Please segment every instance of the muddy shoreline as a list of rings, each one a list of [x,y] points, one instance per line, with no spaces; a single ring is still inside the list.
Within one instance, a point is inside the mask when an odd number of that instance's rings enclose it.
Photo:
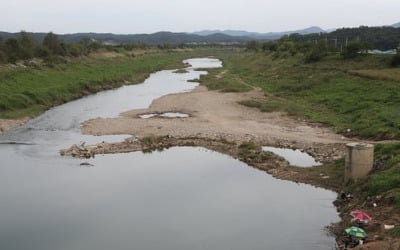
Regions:
[[[17,127],[25,123],[31,119],[30,117],[24,117],[26,118],[16,119],[0,119],[0,135],[9,130],[15,127]]]

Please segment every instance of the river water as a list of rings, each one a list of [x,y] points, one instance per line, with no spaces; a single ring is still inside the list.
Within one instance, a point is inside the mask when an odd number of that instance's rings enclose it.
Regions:
[[[79,129],[81,121],[98,117],[115,117],[122,111],[148,107],[153,99],[168,94],[192,90],[198,84],[187,80],[198,79],[206,71],[194,71],[195,68],[222,67],[221,62],[215,59],[201,58],[187,60],[192,66],[187,68],[188,73],[174,73],[174,69],[154,73],[142,84],[123,87],[83,98],[54,108],[24,125],[0,136],[0,249],[15,250],[68,250],[183,249],[333,249],[335,239],[326,235],[323,227],[339,219],[332,203],[336,196],[333,192],[307,185],[299,185],[291,182],[278,180],[239,161],[225,155],[200,148],[179,147],[149,154],[138,152],[126,154],[104,155],[88,160],[94,167],[80,167],[82,160],[59,156],[59,150],[79,142],[120,141],[128,135],[100,137],[81,135]]]

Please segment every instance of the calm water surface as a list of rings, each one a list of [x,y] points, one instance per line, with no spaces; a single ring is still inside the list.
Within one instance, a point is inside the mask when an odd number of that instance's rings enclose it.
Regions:
[[[283,148],[265,146],[263,147],[262,147],[264,151],[268,151],[278,155],[282,157],[288,161],[290,165],[301,167],[308,167],[317,166],[321,165],[321,163],[316,161],[312,156],[305,152],[303,152],[297,149]]]
[[[198,84],[186,80],[196,79],[207,72],[197,72],[193,68],[220,67],[222,63],[215,59],[193,59],[187,73],[177,75],[171,71],[163,71],[152,74],[143,84],[123,87],[117,90],[107,91],[56,107],[24,125],[1,136],[0,142],[22,142],[22,144],[0,144],[0,249],[58,250],[163,249],[333,249],[334,239],[325,235],[322,227],[339,219],[331,202],[337,196],[331,191],[274,179],[268,175],[230,157],[200,148],[175,148],[150,154],[136,153],[99,156],[89,161],[94,167],[79,167],[82,160],[59,156],[58,150],[82,141],[89,142],[121,140],[127,135],[102,137],[84,136],[79,133],[80,122],[97,117],[112,117],[125,110],[148,107],[153,99],[171,93],[190,91]]]

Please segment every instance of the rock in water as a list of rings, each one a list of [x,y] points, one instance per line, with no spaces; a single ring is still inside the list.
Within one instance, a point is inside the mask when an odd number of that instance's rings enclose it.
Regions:
[[[88,162],[83,162],[79,164],[81,165],[79,166],[87,166],[85,167],[95,166],[93,165]]]

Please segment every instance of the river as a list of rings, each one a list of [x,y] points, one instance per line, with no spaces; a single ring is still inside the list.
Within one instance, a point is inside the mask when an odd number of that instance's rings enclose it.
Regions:
[[[167,94],[189,91],[199,84],[188,80],[198,79],[206,71],[196,71],[195,68],[222,67],[220,60],[208,58],[187,60],[192,66],[187,68],[188,73],[174,73],[173,69],[153,73],[144,83],[102,92],[53,108],[22,126],[7,132],[0,137],[0,249],[15,250],[42,250],[175,249],[305,249],[333,249],[335,244],[334,238],[325,234],[324,226],[339,219],[332,202],[336,196],[334,192],[310,186],[275,179],[268,175],[228,156],[198,147],[177,147],[149,154],[138,152],[126,154],[101,155],[89,160],[93,167],[80,167],[82,160],[59,155],[59,150],[80,142],[120,141],[129,135],[97,137],[80,134],[80,123],[90,118],[103,117],[114,117],[123,111],[148,107],[153,100]]]

